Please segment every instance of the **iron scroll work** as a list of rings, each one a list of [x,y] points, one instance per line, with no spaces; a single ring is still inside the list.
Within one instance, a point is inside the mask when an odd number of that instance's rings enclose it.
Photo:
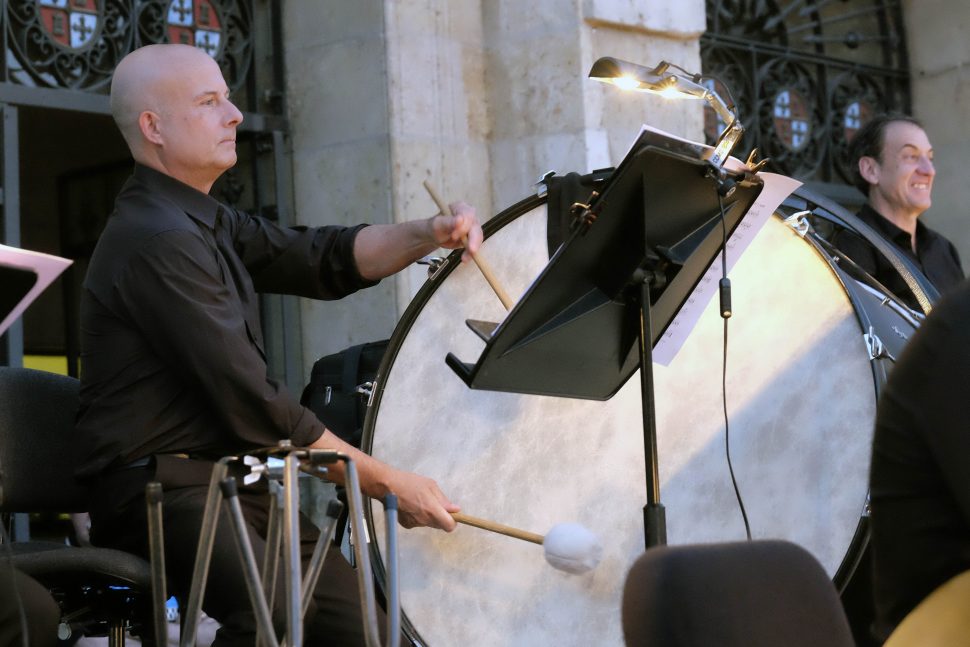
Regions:
[[[7,54],[1,81],[36,87],[58,88],[107,93],[114,68],[127,53],[141,46],[155,43],[174,42],[193,45],[205,51],[219,63],[232,90],[238,89],[246,80],[252,62],[252,14],[247,0],[9,0],[6,4],[6,22],[5,37]]]
[[[746,132],[740,150],[756,148],[772,160],[773,169],[807,182],[832,185],[851,182],[846,151],[849,139],[875,112],[910,111],[909,71],[900,4],[898,0],[785,0],[706,0],[708,28],[701,40],[703,70],[733,89]],[[709,141],[717,129],[716,116],[708,113],[705,125]]]

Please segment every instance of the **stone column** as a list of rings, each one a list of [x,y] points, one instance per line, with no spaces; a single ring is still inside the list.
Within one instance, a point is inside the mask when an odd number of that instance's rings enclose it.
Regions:
[[[489,194],[490,178],[486,144],[487,124],[482,63],[481,10],[477,0],[450,2],[443,0],[356,0],[292,0],[284,4],[287,80],[297,223],[309,225],[401,222],[433,215],[437,211],[421,184],[428,177],[447,201],[462,199],[474,204],[485,218],[490,212]],[[424,270],[416,268],[335,304],[303,301],[303,339],[306,362],[353,344],[389,336],[399,316],[424,280]]]
[[[704,0],[671,3],[657,0],[633,3],[616,0],[535,0],[526,11],[520,1],[496,0],[484,4],[488,91],[492,120],[490,147],[493,175],[492,201],[498,209],[525,197],[536,179],[548,170],[585,172],[619,163],[643,122],[692,139],[702,138],[703,112],[699,102],[685,101],[671,102],[648,94],[626,93],[586,78],[595,59],[608,55],[649,66],[666,59],[690,70],[700,71],[699,38],[705,28]]]
[[[289,0],[283,4],[287,94],[290,122],[296,223],[312,226],[327,224],[386,223],[392,221],[390,143],[386,45],[383,0]],[[394,282],[386,281],[376,287],[351,296],[337,303],[301,300],[304,362],[308,368],[316,358],[353,344],[388,336],[395,322],[394,301]]]
[[[482,11],[479,0],[394,0],[386,2],[385,29],[387,48],[387,72],[391,166],[391,195],[394,222],[431,216],[438,211],[421,183],[427,178],[446,201],[463,200],[475,206],[481,219],[485,221],[492,212],[489,191],[491,176],[487,145],[489,122],[483,53]],[[396,276],[396,305],[398,314],[402,313],[428,275],[423,267],[415,267]]]
[[[651,66],[664,58],[691,70],[700,70],[698,38],[705,28],[704,1],[539,0],[529,3],[495,0],[292,0],[283,3],[296,220],[307,225],[399,222],[429,216],[436,210],[420,184],[429,177],[447,200],[464,199],[476,206],[483,220],[528,195],[532,185],[545,170],[584,172],[618,163],[644,122],[696,140],[702,136],[703,108],[699,102],[672,102],[642,94],[627,94],[586,78],[592,63],[598,56],[610,55]],[[303,302],[303,338],[305,362],[355,343],[386,337],[425,278],[423,269],[413,269],[338,304]]]
[[[922,121],[934,146],[936,174],[932,195],[933,205],[925,215],[928,224],[945,234],[959,249],[966,270],[970,267],[970,168],[967,161],[970,150],[970,44],[966,36],[970,27],[970,5],[963,0],[904,0],[903,7],[911,69],[914,116]]]

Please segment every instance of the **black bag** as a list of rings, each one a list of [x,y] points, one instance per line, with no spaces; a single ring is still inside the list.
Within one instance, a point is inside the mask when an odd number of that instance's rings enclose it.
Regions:
[[[337,353],[322,357],[314,363],[310,379],[301,396],[301,403],[312,411],[334,434],[355,447],[360,447],[363,423],[370,391],[388,344],[388,339],[353,346]]]

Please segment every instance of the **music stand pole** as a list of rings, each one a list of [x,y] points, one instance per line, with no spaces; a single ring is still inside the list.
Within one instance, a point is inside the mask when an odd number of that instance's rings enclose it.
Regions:
[[[640,281],[639,300],[640,308],[638,338],[640,362],[641,391],[647,502],[643,509],[646,548],[658,546],[666,544],[665,508],[660,502],[659,463],[657,447],[656,410],[652,364],[652,335],[650,315],[650,287],[654,279],[653,273],[641,270],[634,276]]]

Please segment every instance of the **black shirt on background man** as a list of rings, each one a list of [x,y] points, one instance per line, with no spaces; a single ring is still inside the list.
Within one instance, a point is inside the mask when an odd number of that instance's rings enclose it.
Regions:
[[[965,278],[957,250],[949,240],[920,221],[916,222],[916,252],[910,245],[911,235],[880,215],[869,205],[865,204],[856,215],[865,223],[873,228],[896,247],[899,253],[913,262],[942,294],[960,283]],[[889,261],[866,240],[846,229],[837,234],[833,242],[839,250],[913,309],[919,309],[918,303],[902,278]]]

